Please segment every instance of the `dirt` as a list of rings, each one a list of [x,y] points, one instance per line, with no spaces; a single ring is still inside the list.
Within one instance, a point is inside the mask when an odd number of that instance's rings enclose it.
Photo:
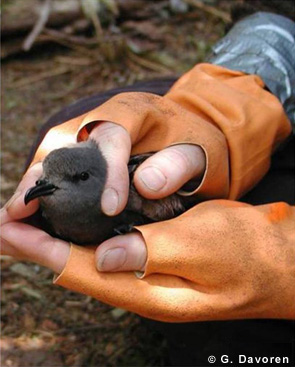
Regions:
[[[22,176],[26,159],[39,128],[55,112],[80,98],[118,86],[131,84],[135,81],[183,73],[197,63],[203,60],[210,47],[223,33],[224,25],[223,21],[204,12],[194,10],[192,15],[171,14],[165,18],[159,16],[153,19],[121,23],[115,30],[105,30],[104,38],[105,44],[100,47],[75,49],[54,44],[47,44],[27,54],[16,55],[4,60],[2,67],[2,148],[1,205],[5,203],[13,193]],[[2,256],[1,341],[1,365],[7,367],[46,366],[162,366],[169,364],[166,341],[154,331],[148,328],[137,315],[119,310],[82,295],[52,285],[53,273],[43,267]],[[220,9],[227,11],[227,5],[220,3]]]

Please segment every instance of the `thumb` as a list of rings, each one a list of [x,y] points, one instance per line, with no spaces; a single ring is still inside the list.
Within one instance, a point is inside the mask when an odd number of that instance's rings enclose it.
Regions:
[[[96,250],[96,265],[98,270],[106,272],[129,271],[144,271],[147,257],[147,252],[145,242],[142,236],[139,232],[136,232],[114,237],[102,243]]]
[[[196,188],[197,188],[204,174],[206,166],[206,158],[203,149],[199,146],[191,144],[179,144],[164,149],[153,155],[141,164],[137,170],[134,177],[134,183],[138,191],[147,198],[152,199],[157,199],[165,197],[175,192],[192,179],[196,180]]]
[[[27,205],[25,205],[24,200],[25,195],[27,190],[35,184],[35,181],[39,179],[42,173],[42,163],[40,162],[34,165],[28,169],[17,188],[15,193],[5,205],[1,210],[0,218],[2,225],[8,222],[25,218],[31,215],[36,212],[39,206],[38,200],[34,200]]]

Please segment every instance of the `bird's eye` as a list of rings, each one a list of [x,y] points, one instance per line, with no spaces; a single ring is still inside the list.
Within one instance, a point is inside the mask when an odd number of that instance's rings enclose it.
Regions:
[[[85,181],[89,178],[89,174],[87,172],[83,172],[79,175],[79,179]]]

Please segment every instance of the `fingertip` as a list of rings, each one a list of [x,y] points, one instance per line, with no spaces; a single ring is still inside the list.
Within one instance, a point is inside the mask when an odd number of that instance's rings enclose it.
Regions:
[[[39,207],[39,203],[38,199],[33,200],[26,205],[25,202],[25,196],[28,189],[32,187],[42,174],[42,162],[38,162],[29,168],[23,177],[17,188],[15,193],[5,205],[1,213],[1,221],[18,220],[27,217],[31,215],[37,211]]]
[[[172,193],[169,183],[169,177],[164,173],[162,169],[156,166],[157,163],[152,162],[151,166],[139,168],[135,173],[134,178],[134,185],[139,193],[144,197],[148,199],[159,199],[164,197]]]
[[[145,189],[149,190],[147,191],[157,192],[163,189],[164,189],[167,184],[167,178],[165,174],[161,169],[156,166],[149,166],[140,170],[137,175],[137,182],[139,178],[139,180]]]
[[[118,193],[115,189],[111,188],[106,188],[103,193],[101,199],[101,204],[102,210],[106,215],[111,216],[116,215],[118,211],[119,201],[119,197]]]
[[[98,144],[107,164],[107,177],[103,194],[101,200],[101,206],[102,210],[106,215],[111,216],[117,215],[125,208],[128,199],[129,183],[129,178],[127,165],[130,157],[131,145],[131,140],[127,131],[121,126],[115,123],[109,122],[101,122],[90,134],[91,138],[95,140]]]
[[[25,196],[25,190],[24,192],[20,192],[19,194],[6,208],[7,213],[12,220],[17,220],[25,218],[30,216],[35,213],[38,209],[39,207],[39,203],[38,199],[33,200],[26,205],[24,200]]]
[[[141,195],[149,199],[160,199],[172,194],[178,190],[189,181],[200,177],[204,174],[206,161],[205,155],[201,147],[189,144],[179,144],[162,150],[152,156],[142,163],[142,164],[136,171],[134,177],[134,185]]]
[[[122,247],[117,247],[119,248],[112,248],[104,252],[102,256],[98,258],[97,267],[99,271],[110,272],[121,271],[125,264],[127,258],[127,254],[126,249]]]
[[[101,201],[101,208],[104,213],[109,216],[114,216],[119,214],[125,207],[127,203],[129,190],[129,178],[127,169],[127,165],[123,171],[122,169],[123,167],[117,168],[122,170],[121,174],[118,174],[117,179],[113,169],[110,169],[109,175],[111,176],[107,181],[106,186],[102,194]]]
[[[145,267],[147,252],[145,243],[142,236],[139,232],[135,232],[126,235],[122,235],[114,237],[104,242],[97,248],[95,256],[96,260],[96,265],[98,270],[104,272],[131,271],[143,271]]]

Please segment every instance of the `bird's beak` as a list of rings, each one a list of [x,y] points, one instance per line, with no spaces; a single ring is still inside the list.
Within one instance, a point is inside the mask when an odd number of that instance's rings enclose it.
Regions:
[[[36,186],[33,187],[28,190],[25,195],[24,201],[26,205],[32,200],[42,196],[47,196],[53,194],[53,193],[57,188],[57,187],[48,181],[44,179],[36,181]]]

